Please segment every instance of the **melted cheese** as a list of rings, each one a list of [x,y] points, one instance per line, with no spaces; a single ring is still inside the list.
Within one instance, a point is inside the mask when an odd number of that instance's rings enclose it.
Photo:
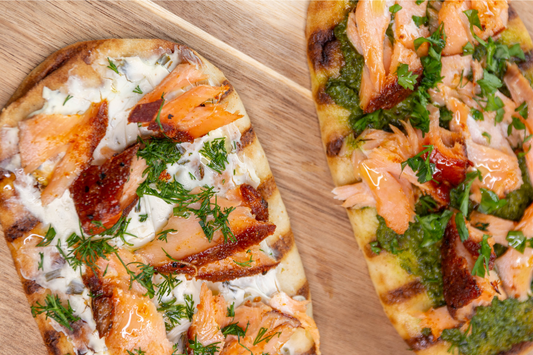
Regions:
[[[151,91],[179,62],[179,50],[175,50],[164,65],[157,64],[157,56],[147,60],[136,57],[110,59],[118,66],[119,74],[109,69],[107,60],[92,65],[105,78],[99,87],[89,87],[77,76],[69,77],[66,91],[43,89],[44,106],[32,114],[81,114],[93,103],[107,98],[109,106],[109,121],[105,136],[94,152],[94,163],[99,164],[106,160],[103,149],[119,152],[136,141],[138,135],[148,133],[144,128],[139,129],[136,124],[128,124],[127,119],[129,112],[143,95],[132,92],[137,86],[145,93]],[[18,154],[1,166],[17,173],[15,187],[25,207],[46,225],[52,225],[57,234],[50,246],[34,249],[32,257],[37,265],[40,257],[38,253],[43,253],[43,269],[22,275],[55,292],[67,295],[75,314],[87,323],[92,332],[85,349],[77,349],[88,354],[107,355],[105,340],[99,338],[90,305],[91,299],[80,275],[85,271],[85,267],[75,270],[60,258],[55,245],[60,244],[67,253],[66,240],[72,233],[80,233],[79,220],[69,191],[46,206],[42,206],[35,177],[24,173],[20,166],[20,158]],[[214,187],[222,197],[228,190],[244,183],[257,187],[260,181],[247,158],[238,155],[236,147],[241,137],[239,130],[234,124],[229,124],[189,143],[180,144],[184,155],[179,164],[168,165],[168,172],[188,189],[206,185]],[[130,221],[127,231],[135,236],[126,236],[126,242],[133,244],[127,248],[136,249],[149,242],[164,226],[171,215],[173,206],[154,196],[142,196],[137,207],[128,214]],[[259,297],[267,302],[274,293],[280,291],[277,277],[279,267],[263,275],[242,278],[224,283],[208,283],[210,288],[223,295],[228,303],[235,303],[236,308],[245,301]],[[228,154],[228,163],[224,172],[220,175],[208,167],[209,162],[200,152],[205,143],[225,136]],[[180,303],[185,303],[185,295],[192,295],[196,306],[199,302],[200,290],[203,281],[189,280],[180,274],[181,283],[161,301],[175,299]],[[182,319],[182,323],[167,333],[168,338],[182,347],[183,335],[191,325],[188,319]],[[19,128],[12,128],[9,137],[16,140]],[[46,164],[53,168],[55,162],[49,161],[40,168],[46,170]],[[57,331],[65,331],[60,325],[52,321]],[[290,342],[285,346],[289,354],[293,354]],[[163,280],[159,276],[154,276],[155,285]],[[261,245],[264,250],[269,250],[265,240]],[[148,215],[146,221],[140,222],[141,215]],[[116,245],[123,245],[122,241],[118,240]],[[219,85],[210,79],[210,84]],[[203,176],[198,172],[203,169]]]

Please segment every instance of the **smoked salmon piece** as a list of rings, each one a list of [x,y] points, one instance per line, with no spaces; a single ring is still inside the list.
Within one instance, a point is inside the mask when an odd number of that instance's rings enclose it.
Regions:
[[[166,336],[165,324],[162,315],[158,313],[155,305],[146,295],[146,289],[136,281],[130,284],[130,276],[124,267],[125,264],[135,274],[140,272],[138,263],[146,263],[141,257],[123,249],[119,249],[118,254],[107,255],[107,259],[101,258],[97,260],[95,270],[88,268],[83,278],[86,285],[94,296],[92,300],[92,307],[96,324],[100,337],[105,337],[105,341],[111,355],[128,355],[128,351],[132,352],[140,347],[147,355],[172,355],[172,345]]]
[[[364,0],[359,2],[355,11],[349,15],[347,30],[348,37],[358,52],[364,56],[365,62],[362,78],[361,89],[359,93],[361,106],[365,113],[371,113],[380,108],[387,109],[391,108],[411,94],[412,90],[404,88],[398,84],[397,69],[400,63],[409,65],[409,70],[417,75],[420,81],[423,69],[419,58],[413,48],[412,37],[420,32],[418,28],[415,32],[411,31],[414,25],[412,17],[418,9],[411,8],[407,4],[405,9],[398,12],[406,11],[400,16],[397,34],[402,40],[397,39],[393,47],[386,35],[386,31],[392,18],[389,9],[394,3],[393,1],[377,0]]]
[[[205,283],[202,283],[200,295],[200,302],[197,306],[198,311],[194,315],[190,326],[187,333],[189,340],[194,340],[205,346],[216,344],[218,349],[217,354],[224,346],[225,338],[221,330],[226,324],[226,303],[222,295],[214,296],[212,292]],[[190,348],[188,354],[194,354]]]
[[[143,173],[147,166],[145,160],[136,156],[140,146],[137,144],[112,157],[100,166],[91,166],[84,170],[73,184],[70,189],[81,224],[86,233],[94,235],[112,227],[123,216],[127,216],[138,199],[136,192],[137,188],[146,178]]]
[[[229,90],[230,86],[219,86],[199,85],[172,99],[167,100],[150,93],[148,98],[137,104],[130,114],[128,120],[142,125],[153,131],[164,133],[167,137],[183,142],[189,142],[213,130],[230,123],[242,117],[239,113],[231,113],[225,110],[226,106],[215,102],[222,95]],[[170,81],[164,85],[174,85]],[[163,90],[156,88],[157,93]],[[169,81],[176,79],[170,78]]]
[[[516,222],[500,218],[490,215],[483,214],[476,211],[473,211],[470,215],[470,224],[476,228],[488,233],[493,237],[494,242],[508,247],[508,242],[506,238],[509,231],[514,230],[517,224]]]
[[[268,255],[262,250],[260,245],[255,245],[244,251],[238,252],[221,260],[212,262],[198,268],[195,278],[215,282],[221,282],[228,281],[243,277],[255,275],[266,272],[280,264],[272,256]]]
[[[153,90],[142,97],[136,105],[141,105],[159,100],[163,94],[168,95],[178,90],[183,89],[198,82],[208,79],[208,75],[203,73],[201,70],[197,69],[195,65],[187,64],[179,64],[171,73],[166,76],[160,84],[156,86]]]
[[[447,130],[439,126],[439,111],[435,106],[430,106],[430,130],[424,141],[424,145],[433,145],[433,150],[430,156],[430,162],[435,164],[435,172],[432,178],[441,183],[448,183],[454,187],[460,184],[465,179],[467,169],[470,164],[466,152],[465,142],[460,134]]]
[[[27,174],[32,172],[47,160],[55,157],[64,152],[64,156],[56,165],[50,181],[41,194],[42,205],[47,205],[56,198],[61,197],[83,170],[87,168],[92,160],[94,151],[106,132],[108,121],[108,106],[106,100],[99,103],[93,103],[83,115],[66,116],[56,115],[40,115],[20,123],[20,137],[19,148],[21,155],[22,166]]]
[[[462,54],[463,48],[469,41],[473,43],[473,38],[470,32],[470,26],[469,21],[464,11],[469,10],[470,4],[470,0],[445,0],[438,15],[439,24],[444,23],[444,32],[446,35],[446,44],[442,52],[443,56]]]
[[[435,339],[439,338],[443,331],[443,330],[458,327],[461,323],[452,317],[449,312],[447,307],[443,306],[436,309],[432,308],[418,316],[421,320],[420,324],[421,328],[430,328]]]
[[[234,309],[234,316],[229,316],[227,312],[227,304],[221,295],[214,296],[205,283],[201,287],[200,302],[197,307],[198,311],[193,317],[192,324],[187,333],[189,341],[188,348],[188,354],[194,354],[190,346],[191,342],[198,342],[205,347],[211,345],[217,348],[217,353],[224,355],[242,355],[251,353],[258,354],[279,354],[283,345],[288,341],[297,328],[301,327],[309,331],[315,340],[318,350],[319,340],[315,336],[316,326],[313,320],[305,314],[305,306],[307,302],[295,301],[283,293],[274,294],[270,302],[270,306],[262,302],[254,302],[248,301]],[[223,329],[232,324],[241,328],[244,334],[237,335],[231,334],[223,335]]]
[[[428,27],[424,25],[417,26],[414,21],[412,16],[417,16],[422,18],[426,16],[427,5],[428,1],[423,1],[419,4],[414,0],[399,0],[395,2],[403,8],[395,13],[395,27],[394,38],[398,41],[406,48],[410,50],[415,50],[414,40],[421,37],[427,38],[430,35]],[[426,54],[428,46],[425,42],[418,51],[421,56]]]
[[[523,254],[512,247],[509,247],[505,254],[496,260],[496,264],[505,290],[509,295],[521,301],[527,300],[532,293],[531,288],[531,284],[533,280],[533,249],[526,244]],[[526,238],[533,238],[533,204],[526,209],[521,221],[515,226],[514,230],[522,232]],[[508,243],[505,239],[505,245],[502,241],[503,245],[508,246]]]
[[[507,27],[508,19],[508,4],[507,0],[471,0],[471,8],[478,11],[479,18],[482,29],[474,27],[475,34],[484,40],[497,35]]]
[[[216,261],[222,260],[238,252],[245,251],[254,245],[258,244],[265,238],[274,233],[276,227],[273,223],[257,221],[251,213],[249,208],[238,206],[229,215],[228,219],[230,228],[234,235],[235,239],[229,238],[226,242],[221,231],[216,231],[211,241],[207,239],[197,217],[192,215],[187,218],[174,216],[170,218],[163,230],[176,230],[167,234],[167,241],[156,239],[135,252],[145,257],[151,265],[161,272],[179,272],[193,275],[197,272],[196,268]],[[171,256],[174,260],[170,259],[166,253]],[[177,259],[184,264],[176,262]],[[217,199],[219,204],[221,199]]]
[[[522,74],[516,64],[509,64],[507,71],[504,77],[504,81],[510,92],[513,100],[518,105],[519,105],[526,101],[528,108],[528,117],[524,122],[529,133],[532,134],[533,130],[533,90],[527,79]],[[533,177],[533,153],[531,150],[531,141],[527,141],[524,145],[525,156],[527,168],[530,179]]]

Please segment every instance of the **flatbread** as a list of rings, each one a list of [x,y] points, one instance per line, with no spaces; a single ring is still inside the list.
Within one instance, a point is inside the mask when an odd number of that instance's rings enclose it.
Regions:
[[[241,137],[237,147],[238,157],[247,163],[255,172],[259,181],[257,189],[268,204],[269,221],[276,225],[275,233],[267,238],[267,244],[271,249],[275,259],[280,265],[277,269],[277,278],[280,290],[293,297],[297,296],[303,299],[310,299],[309,289],[302,264],[296,247],[286,211],[264,152],[253,129],[249,118],[237,93],[218,69],[194,51],[185,46],[164,40],[126,39],[110,39],[75,43],[52,54],[27,76],[2,110],[0,117],[0,130],[15,127],[32,113],[42,108],[45,103],[43,96],[43,88],[66,92],[69,78],[76,76],[88,87],[97,87],[103,84],[104,79],[98,70],[94,69],[93,63],[111,58],[138,57],[144,59],[158,57],[165,53],[169,54],[179,51],[182,60],[202,66],[214,83],[228,85],[230,89],[225,93],[221,103],[226,104],[229,112],[238,111],[243,116],[234,123],[238,129]],[[39,219],[28,212],[20,213],[24,208],[14,191],[0,195],[0,220],[4,236],[10,249],[30,305],[34,305],[38,302],[42,304],[48,291],[33,280],[24,277],[22,270],[28,267],[27,262],[37,262],[24,257],[20,242],[33,233],[42,235],[46,232],[39,223]],[[37,316],[36,320],[50,354],[63,354],[76,353],[71,340],[78,338],[75,327],[72,332],[61,331],[42,314]],[[296,354],[316,354],[317,350],[310,336],[301,334],[296,341]],[[4,136],[0,145],[0,159],[4,167],[16,151],[16,144]],[[11,186],[16,174],[7,172],[8,166],[0,176],[0,185],[5,193],[7,187]]]
[[[358,181],[354,175],[354,169],[350,157],[342,154],[344,139],[353,132],[348,123],[349,111],[337,105],[324,90],[329,77],[338,77],[344,61],[339,42],[335,39],[334,30],[335,26],[344,20],[347,12],[355,2],[347,1],[322,1],[312,0],[308,9],[306,31],[308,65],[310,69],[313,96],[319,120],[323,146],[335,186],[351,185]],[[400,266],[399,259],[390,253],[383,252],[378,255],[373,252],[370,243],[376,241],[376,231],[379,225],[375,208],[347,208],[347,212],[353,228],[355,238],[366,260],[370,276],[385,312],[394,327],[410,348],[418,354],[447,354],[451,344],[423,334],[417,315],[431,307],[432,303],[418,278],[410,274]],[[527,59],[518,64],[524,76],[531,81],[533,77],[533,59],[530,54],[533,49],[533,44],[525,26],[514,9],[510,5],[508,26],[501,34],[502,42],[508,45],[519,43],[525,54]],[[526,354],[533,348],[533,343],[522,343],[515,346],[504,354]]]

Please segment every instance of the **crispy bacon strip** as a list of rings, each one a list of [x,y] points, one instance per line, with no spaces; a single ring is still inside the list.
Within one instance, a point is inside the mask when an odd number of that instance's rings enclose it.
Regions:
[[[61,197],[79,175],[91,162],[94,151],[106,132],[108,120],[108,105],[106,100],[99,103],[93,103],[87,111],[81,116],[39,115],[29,120],[20,122],[21,137],[19,147],[21,154],[22,165],[26,173],[32,172],[45,161],[56,156],[65,151],[65,155],[57,165],[49,183],[43,191],[41,196],[42,204],[47,205],[56,198]]]
[[[145,178],[141,175],[146,167],[145,160],[135,157],[140,145],[135,145],[108,160],[102,166],[91,166],[82,172],[70,189],[79,218],[83,228],[88,234],[97,234],[112,226],[123,216],[127,215],[138,199],[136,189]],[[95,221],[101,222],[103,226],[95,225]]]

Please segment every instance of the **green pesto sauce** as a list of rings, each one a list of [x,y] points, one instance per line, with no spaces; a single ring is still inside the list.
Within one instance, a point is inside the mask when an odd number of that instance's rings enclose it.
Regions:
[[[467,335],[463,334],[460,329],[450,329],[444,330],[441,338],[453,344],[454,348],[457,348],[461,354],[476,355],[492,355],[509,350],[513,345],[526,341],[533,341],[533,298],[523,302],[510,298],[502,301],[495,298],[489,307],[478,307],[475,314],[471,320],[471,333]]]
[[[525,161],[525,157],[518,158],[523,180],[522,186],[518,189],[507,194],[506,199],[508,202],[505,206],[493,212],[492,215],[502,218],[515,221],[519,221],[522,217],[526,208],[533,202],[533,188],[530,181]]]
[[[362,130],[356,128],[356,124],[365,114],[360,106],[359,94],[364,63],[364,58],[355,49],[350,42],[346,34],[346,29],[349,11],[344,20],[335,27],[334,32],[336,39],[340,42],[345,64],[342,68],[338,77],[329,79],[326,85],[326,92],[333,100],[338,105],[350,111],[349,122],[350,126],[358,136]],[[384,129],[388,130],[389,124],[401,127],[400,121],[411,115],[414,95],[412,95],[394,107],[388,110],[379,110],[379,118],[373,120],[366,125],[366,127],[378,129]]]
[[[406,232],[402,236],[396,233],[386,225],[385,220],[380,216],[378,216],[379,225],[377,231],[377,239],[381,247],[387,251],[396,254],[400,261],[401,267],[411,274],[420,277],[421,280],[427,291],[429,296],[435,307],[444,305],[441,263],[440,247],[442,242],[421,248],[420,245],[424,237],[424,233],[419,223],[411,223]]]

